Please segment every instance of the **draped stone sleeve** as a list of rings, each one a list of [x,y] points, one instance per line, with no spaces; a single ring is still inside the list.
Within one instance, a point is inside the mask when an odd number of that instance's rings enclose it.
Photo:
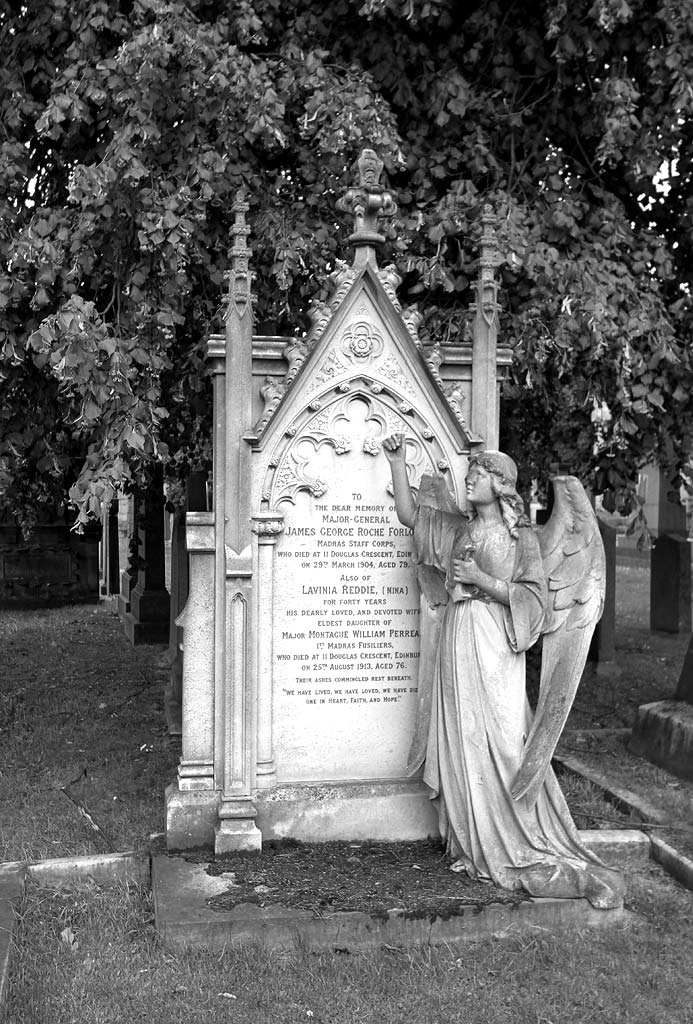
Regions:
[[[425,761],[433,696],[436,659],[442,617],[449,599],[446,581],[456,534],[465,521],[460,514],[444,511],[425,504],[417,507],[414,529],[414,543],[418,564],[418,581],[421,589],[420,620],[420,653],[417,684],[417,711],[406,773],[410,776],[417,774]]]
[[[459,513],[446,512],[427,505],[417,506],[414,528],[414,540],[418,561],[423,564],[433,566],[446,576],[451,564],[453,547],[456,535],[466,521]]]
[[[547,601],[547,584],[538,540],[531,527],[522,527],[518,529],[517,552],[514,571],[509,586],[509,595],[510,603],[504,614],[506,632],[511,649],[517,652],[525,651],[535,643],[541,633]]]

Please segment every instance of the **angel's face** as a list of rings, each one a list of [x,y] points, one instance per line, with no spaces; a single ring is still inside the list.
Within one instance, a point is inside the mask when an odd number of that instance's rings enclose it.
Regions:
[[[474,505],[491,504],[497,500],[493,487],[491,475],[487,470],[478,465],[473,465],[470,469],[465,479],[466,497],[468,502]]]

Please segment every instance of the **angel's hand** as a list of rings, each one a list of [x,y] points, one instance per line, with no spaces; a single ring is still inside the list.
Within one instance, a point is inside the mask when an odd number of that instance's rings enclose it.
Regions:
[[[382,444],[386,457],[391,464],[405,461],[405,446],[403,433],[394,433],[383,440]]]
[[[453,560],[452,566],[453,570],[453,578],[456,583],[471,585],[476,585],[480,582],[482,575],[482,571],[472,557],[470,552],[470,557],[463,559],[457,558]]]

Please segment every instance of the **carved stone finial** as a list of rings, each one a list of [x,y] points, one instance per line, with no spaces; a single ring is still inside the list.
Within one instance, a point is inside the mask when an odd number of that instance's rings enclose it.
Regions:
[[[483,209],[481,218],[482,224],[482,232],[480,250],[480,263],[482,270],[482,277],[484,271],[489,271],[492,277],[494,268],[499,265],[500,258],[496,230],[495,231],[496,218],[491,205],[486,204]]]
[[[249,258],[250,254],[247,243],[247,238],[250,233],[250,229],[245,220],[245,215],[249,209],[245,188],[241,187],[238,191],[232,209],[235,215],[235,219],[231,232],[233,243],[229,251],[230,269],[228,274],[229,288],[229,313],[233,307],[241,319],[250,303],[251,277],[249,269]]]
[[[366,259],[374,259],[373,246],[383,243],[386,238],[378,231],[380,218],[393,216],[397,209],[392,193],[379,183],[384,164],[373,150],[365,149],[358,160],[359,183],[349,188],[344,196],[337,203],[337,208],[354,216],[354,231],[349,239],[356,248],[358,253],[360,249],[368,249]]]
[[[476,314],[482,317],[489,326],[496,323],[498,314],[498,305],[497,301],[498,283],[495,278],[495,268],[500,264],[500,254],[495,226],[496,220],[492,207],[487,204],[483,209],[481,218],[482,224],[482,232],[480,244],[479,276],[476,284],[477,300],[474,305]]]

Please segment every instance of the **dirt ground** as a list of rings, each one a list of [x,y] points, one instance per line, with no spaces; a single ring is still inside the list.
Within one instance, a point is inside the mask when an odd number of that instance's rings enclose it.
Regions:
[[[1,684],[0,689],[0,861],[145,848],[151,835],[164,827],[164,789],[175,777],[181,741],[168,733],[162,704],[169,666],[162,646],[129,646],[112,603],[30,611],[0,611]],[[628,728],[639,704],[673,696],[689,636],[650,633],[648,570],[641,564],[618,568],[617,609],[617,663],[587,669],[562,742],[583,758],[620,775],[622,783],[671,808],[672,819],[693,821],[693,785],[673,778],[629,754],[624,746]],[[614,812],[606,809],[604,828]]]

